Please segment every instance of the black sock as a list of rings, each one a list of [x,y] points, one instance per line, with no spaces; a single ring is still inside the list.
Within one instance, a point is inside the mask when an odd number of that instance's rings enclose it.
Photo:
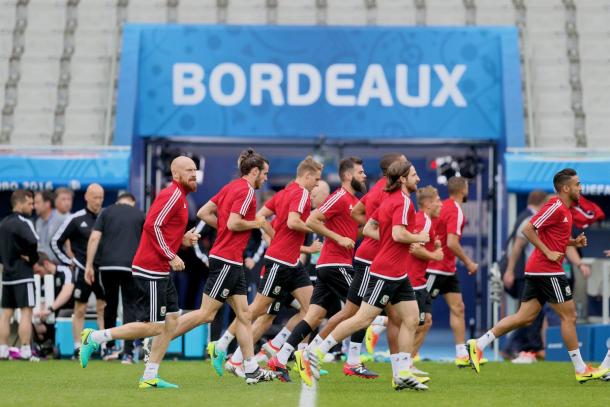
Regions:
[[[295,350],[298,346],[298,344],[302,342],[305,337],[310,334],[313,330],[309,324],[305,320],[301,320],[295,327],[286,342],[292,346]]]

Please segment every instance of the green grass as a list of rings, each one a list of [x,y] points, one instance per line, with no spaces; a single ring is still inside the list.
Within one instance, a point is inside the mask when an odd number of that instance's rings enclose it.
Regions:
[[[37,363],[17,362],[0,362],[0,406],[76,406],[83,407],[102,406],[106,407],[121,406],[222,406],[252,407],[257,406],[298,406],[301,384],[296,374],[292,374],[294,382],[288,384],[277,382],[248,386],[243,381],[232,376],[216,377],[208,362],[163,362],[160,373],[162,377],[181,386],[180,390],[138,390],[137,382],[144,365],[124,366],[116,362],[93,361],[87,369],[81,369],[77,362],[63,361],[49,361]],[[323,377],[318,388],[318,406],[372,407],[377,406],[512,406],[608,406],[610,398],[610,382],[592,382],[581,385],[575,381],[570,363],[539,363],[532,365],[515,365],[508,363],[494,363],[484,366],[480,376],[469,369],[458,369],[449,364],[426,362],[417,365],[431,374],[430,390],[426,392],[393,391],[390,386],[390,364],[372,364],[368,366],[381,374],[379,379],[366,381],[358,378],[342,376],[340,364],[326,364],[331,375]]]

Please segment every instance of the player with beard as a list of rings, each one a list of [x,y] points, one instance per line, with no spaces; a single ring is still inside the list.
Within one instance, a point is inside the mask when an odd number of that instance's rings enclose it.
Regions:
[[[355,243],[358,233],[358,224],[351,216],[351,211],[358,201],[354,193],[359,192],[363,193],[366,189],[365,184],[366,178],[361,159],[354,157],[342,159],[339,165],[339,176],[341,180],[341,187],[331,194],[321,206],[310,214],[306,224],[313,232],[325,238],[319,259],[316,267],[317,279],[311,299],[309,309],[302,321],[298,323],[285,343],[277,354],[269,362],[269,367],[275,370],[286,369],[286,364],[290,356],[301,342],[319,326],[330,308],[339,297],[345,303],[353,275],[352,261]],[[302,375],[306,365],[302,351],[295,352],[296,365]],[[346,313],[342,309],[336,318],[339,322],[346,318]]]
[[[364,234],[380,242],[379,249],[370,268],[370,276],[361,306],[355,315],[339,324],[318,347],[311,346],[307,351],[307,359],[311,365],[303,370],[302,377],[307,384],[311,384],[317,373],[324,356],[333,347],[349,335],[368,326],[385,309],[390,309],[399,318],[401,326],[398,340],[399,362],[393,373],[392,387],[398,390],[409,388],[423,391],[428,388],[410,370],[412,350],[419,312],[414,291],[408,277],[406,264],[409,253],[408,248],[411,243],[428,243],[429,235],[424,231],[416,232],[416,211],[408,195],[416,190],[419,178],[415,169],[410,162],[399,161],[392,163],[388,169],[388,181],[385,190],[390,193],[365,225]]]
[[[133,340],[138,338],[155,336],[150,356],[139,384],[140,389],[157,388],[177,388],[178,386],[162,380],[158,375],[159,364],[163,359],[177,324],[179,312],[177,291],[170,277],[170,270],[183,271],[186,265],[176,253],[181,245],[192,246],[197,243],[200,236],[192,230],[185,233],[188,219],[188,204],[186,195],[197,190],[195,163],[189,157],[179,156],[171,162],[172,182],[168,187],[160,191],[147,214],[139,246],[133,261],[132,272],[138,292],[136,303],[136,322],[126,324],[122,326],[103,330],[84,329],[81,334],[82,344],[79,355],[81,366],[86,369],[91,355],[99,348],[101,343],[113,340]]]
[[[241,177],[228,183],[198,211],[198,217],[208,225],[217,229],[217,236],[209,254],[210,273],[206,283],[200,309],[180,316],[174,337],[180,336],[202,324],[212,322],[226,300],[228,301],[236,315],[235,333],[242,352],[246,383],[253,384],[263,381],[270,381],[275,377],[274,373],[259,368],[253,353],[252,326],[247,299],[247,285],[243,262],[243,254],[253,229],[262,229],[271,236],[275,233],[263,216],[256,216],[256,203],[255,190],[260,189],[267,180],[269,165],[267,159],[250,148],[240,154],[238,165]],[[215,348],[215,342],[211,342],[208,347],[212,365],[219,376],[223,373],[223,355],[218,353]]]
[[[467,269],[470,276],[478,271],[478,265],[465,252],[460,243],[466,221],[461,205],[467,201],[468,191],[468,183],[466,179],[459,177],[453,177],[448,180],[447,187],[450,197],[444,201],[438,219],[436,230],[438,238],[441,242],[443,253],[443,259],[439,261],[430,261],[427,271],[428,278],[427,286],[432,298],[436,299],[439,295],[443,296],[450,310],[450,326],[454,334],[456,353],[455,365],[460,368],[469,366],[468,355],[465,344],[465,309],[462,297],[459,281],[456,274],[456,257],[460,259]]]
[[[576,328],[577,313],[570,286],[562,265],[568,245],[578,248],[588,245],[584,232],[575,238],[571,237],[573,220],[570,208],[577,203],[581,192],[581,185],[576,171],[567,167],[554,175],[553,182],[557,196],[548,200],[546,204],[533,216],[523,230],[523,235],[536,247],[526,263],[525,273],[526,279],[518,313],[503,318],[490,330],[477,340],[473,339],[468,341],[469,361],[476,372],[480,373],[480,360],[483,355],[483,350],[497,338],[525,325],[532,323],[547,301],[561,319],[561,331],[564,343],[575,369],[576,380],[581,383],[602,378],[610,371],[607,367],[593,368],[585,364],[581,356]]]

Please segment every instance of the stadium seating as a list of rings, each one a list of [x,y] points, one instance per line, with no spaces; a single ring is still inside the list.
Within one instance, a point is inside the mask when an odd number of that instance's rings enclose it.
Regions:
[[[610,0],[270,0],[35,0],[0,0],[0,103],[4,107],[0,143],[23,144],[104,144],[110,141],[114,112],[116,65],[119,55],[122,22],[157,23],[301,24],[412,25],[517,25],[521,31],[526,120],[532,119],[530,141],[531,146],[595,146],[603,140],[610,121],[605,113],[610,97]]]

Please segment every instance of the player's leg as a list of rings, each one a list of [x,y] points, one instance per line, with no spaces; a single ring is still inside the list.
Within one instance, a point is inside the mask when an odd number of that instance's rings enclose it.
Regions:
[[[22,359],[30,359],[32,356],[31,348],[32,334],[32,324],[33,308],[28,306],[20,307],[20,315],[21,313],[18,329],[18,335],[20,340],[21,346],[20,351],[20,355]]]
[[[14,308],[8,308],[7,302],[9,295],[9,290],[7,285],[3,285],[2,308],[2,312],[0,315],[0,359],[8,359],[9,355],[8,346],[9,337],[10,333],[10,321],[14,313]]]
[[[397,313],[401,321],[400,329],[398,339],[398,358],[395,369],[398,373],[393,373],[392,386],[395,390],[399,390],[407,388],[418,390],[425,390],[428,388],[423,383],[430,379],[426,377],[420,377],[416,376],[411,372],[412,360],[412,351],[414,347],[415,337],[415,333],[419,324],[419,309],[415,300],[415,296],[410,285],[408,282],[402,284],[401,295],[391,306]]]
[[[81,333],[83,329],[84,325],[85,313],[86,313],[87,303],[77,300],[74,301],[74,306],[72,322],[72,328],[75,356],[78,352],[78,350],[81,346]]]
[[[468,355],[465,344],[466,339],[465,336],[465,308],[461,293],[450,292],[443,295],[450,311],[450,326],[454,335],[456,350],[456,363],[460,360],[464,359],[468,364]]]
[[[116,326],[117,312],[118,311],[120,283],[120,273],[125,273],[121,271],[108,270],[103,272],[96,272],[95,278],[103,279],[100,285],[103,286],[104,292],[105,306],[102,310],[103,320],[103,325],[101,325],[99,329],[106,328],[112,328]],[[108,348],[112,348],[115,344],[113,340],[106,344]],[[100,313],[98,309],[98,322],[100,318]],[[100,304],[99,303],[95,305],[99,308]]]

